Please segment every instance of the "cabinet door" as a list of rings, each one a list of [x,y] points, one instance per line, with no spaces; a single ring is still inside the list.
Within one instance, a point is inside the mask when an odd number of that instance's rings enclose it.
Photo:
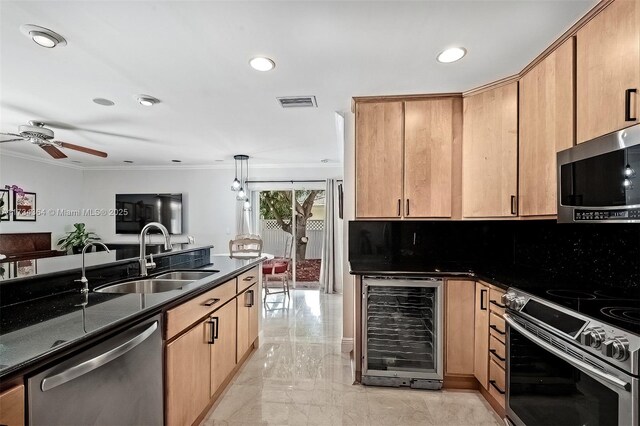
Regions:
[[[529,72],[520,79],[519,108],[519,216],[553,215],[557,214],[557,180],[556,157],[557,152],[572,147],[574,142],[573,59],[573,39],[569,39]]]
[[[451,217],[452,187],[453,113],[453,98],[418,101],[409,101],[405,103],[404,188],[405,203],[404,208],[404,216],[417,218],[432,217]]]
[[[580,143],[637,123],[639,118],[640,92],[626,94],[629,89],[640,91],[640,3],[636,0],[615,0],[577,32],[577,65],[576,69],[577,85],[577,141]],[[626,115],[630,115],[636,120],[630,120]]]
[[[189,331],[168,345],[166,351],[166,419],[169,426],[179,426],[192,424],[205,408],[210,400],[210,350],[208,340],[210,333],[210,325],[207,320],[196,325]]]
[[[474,356],[474,375],[481,385],[486,389],[488,388],[489,334],[489,312],[488,308],[489,300],[489,287],[481,283],[477,282],[475,286],[475,321]]]
[[[233,300],[211,314],[210,320],[214,329],[214,337],[213,342],[210,346],[211,380],[210,396],[213,396],[233,370],[236,364],[236,304]]]
[[[237,308],[237,343],[236,362],[239,362],[249,349],[249,334],[250,314],[250,310],[247,292],[243,292],[236,298]]]
[[[463,153],[463,217],[502,217],[515,216],[517,212],[516,197],[517,193],[517,146],[518,90],[517,81],[509,84],[464,98]]]
[[[252,292],[250,296],[250,307],[248,308],[249,322],[249,326],[248,339],[249,347],[255,342],[258,337],[259,329],[259,314],[260,316],[259,303],[260,299],[258,291],[258,285],[256,282],[247,292]]]
[[[0,394],[0,424],[10,426],[21,426],[25,424],[25,415],[24,411],[25,405],[25,394],[23,385],[19,385],[11,388]]]
[[[474,282],[466,281],[446,280],[446,367],[445,371],[447,375],[467,375],[472,376],[474,372],[474,330],[475,304],[475,287]]]
[[[356,144],[355,148],[356,166],[356,218],[397,218],[401,216],[403,166],[403,102],[382,102],[380,103],[357,103],[356,108]]]

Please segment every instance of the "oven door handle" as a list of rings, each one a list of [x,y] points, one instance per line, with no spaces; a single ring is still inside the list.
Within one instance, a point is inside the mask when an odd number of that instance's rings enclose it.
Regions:
[[[545,341],[535,336],[529,332],[522,326],[515,321],[510,314],[505,313],[503,317],[507,324],[528,339],[534,343],[550,352],[576,368],[585,371],[594,376],[627,391],[631,391],[631,385],[628,383],[612,375],[603,372],[582,361],[571,358],[564,353]]]

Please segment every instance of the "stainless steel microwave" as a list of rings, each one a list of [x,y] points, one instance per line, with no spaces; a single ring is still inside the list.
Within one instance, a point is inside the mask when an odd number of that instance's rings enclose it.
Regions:
[[[579,145],[557,153],[558,183],[558,222],[567,223],[589,222],[594,223],[640,223],[640,124],[579,144]]]

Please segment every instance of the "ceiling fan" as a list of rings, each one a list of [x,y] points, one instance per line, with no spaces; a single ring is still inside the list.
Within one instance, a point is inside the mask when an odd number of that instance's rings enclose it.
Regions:
[[[53,140],[54,136],[54,132],[50,129],[45,127],[45,123],[37,121],[29,121],[27,125],[19,125],[19,134],[11,133],[0,133],[0,136],[11,136],[15,138],[0,141],[0,143],[19,141],[28,141],[39,146],[52,157],[56,159],[68,158],[59,148],[69,149],[104,158],[109,155],[104,152],[81,146],[65,142]]]

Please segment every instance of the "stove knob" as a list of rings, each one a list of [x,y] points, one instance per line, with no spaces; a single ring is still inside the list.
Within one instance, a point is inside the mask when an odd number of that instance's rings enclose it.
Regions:
[[[603,329],[598,327],[593,328],[589,328],[585,330],[581,334],[581,343],[586,346],[589,346],[593,348],[598,349],[601,345],[605,337],[605,333]]]
[[[511,304],[510,308],[513,310],[519,310],[525,305],[526,299],[523,297],[516,297],[511,303]]]
[[[510,308],[512,308],[512,304],[514,300],[516,297],[515,293],[510,292],[505,294],[501,297],[501,299],[504,305]]]
[[[629,349],[628,351],[629,344],[627,339],[623,337],[616,337],[611,339],[607,340],[603,343],[601,351],[605,356],[613,358],[619,361],[623,361],[627,359],[629,355]]]

